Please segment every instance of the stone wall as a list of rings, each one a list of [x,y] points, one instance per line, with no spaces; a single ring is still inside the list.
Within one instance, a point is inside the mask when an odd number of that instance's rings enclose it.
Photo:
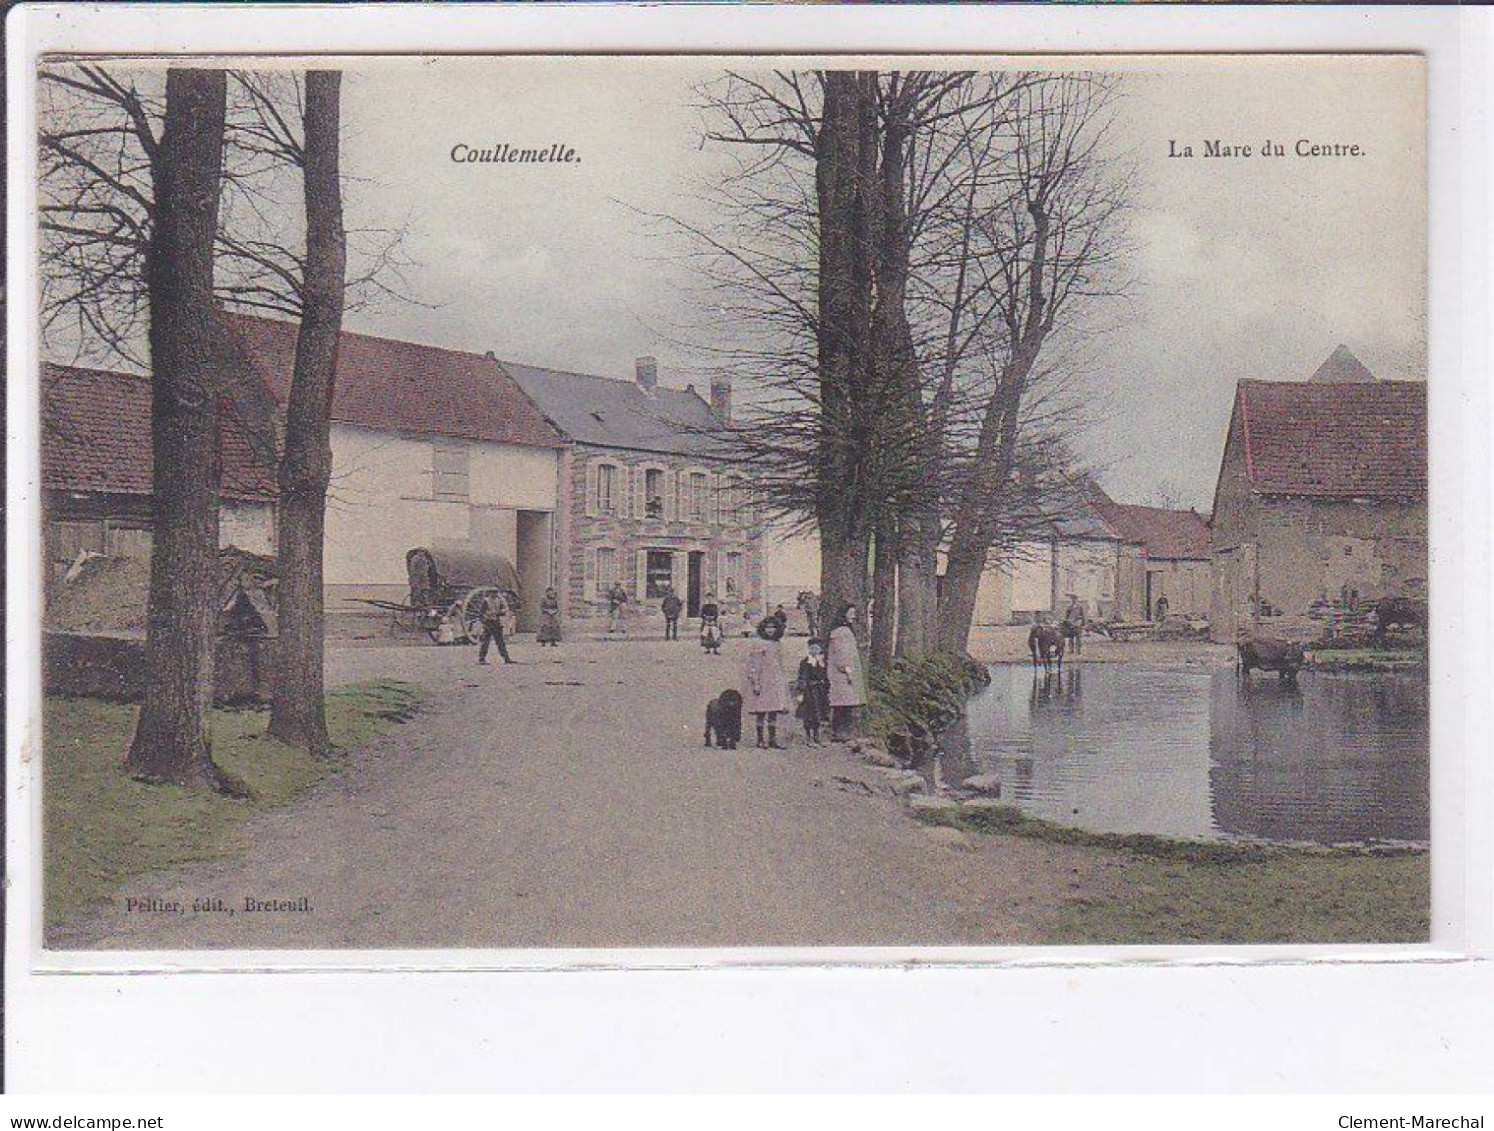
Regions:
[[[49,632],[44,633],[43,660],[43,687],[46,694],[85,696],[123,702],[141,702],[145,691],[144,639],[137,636],[102,636]],[[218,639],[215,655],[214,703],[223,705],[267,703],[270,691],[270,674],[273,639],[224,637]]]

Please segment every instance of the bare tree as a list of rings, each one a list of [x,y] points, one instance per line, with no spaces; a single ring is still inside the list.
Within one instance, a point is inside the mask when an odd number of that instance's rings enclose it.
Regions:
[[[281,663],[277,667],[271,725],[275,733],[319,753],[327,747],[322,691],[321,540],[330,457],[327,438],[337,340],[343,311],[400,293],[404,232],[402,228],[363,228],[348,236],[342,221],[343,182],[337,158],[338,98],[325,76],[304,81],[294,73],[229,72],[217,230],[214,234],[214,294],[220,305],[301,319],[280,472]],[[42,191],[44,329],[53,345],[83,356],[148,367],[139,347],[141,323],[149,309],[144,257],[156,223],[155,154],[159,151],[164,104],[154,72],[116,72],[104,67],[59,65],[43,70]],[[268,465],[281,459],[276,419],[234,333],[221,327],[213,348],[223,374],[217,397]],[[353,243],[359,267],[347,272],[349,241]]]
[[[331,473],[330,421],[345,290],[346,249],[339,166],[340,72],[308,71],[305,80],[303,175],[306,225],[306,249],[302,281],[302,311],[286,415],[284,448],[278,471],[278,641],[268,734],[320,756],[329,748],[324,699],[323,554],[326,500]]]
[[[1122,248],[1120,222],[1129,193],[1128,178],[1109,155],[1105,144],[1115,83],[1098,75],[1053,75],[1016,93],[1018,104],[1010,118],[1013,133],[1008,162],[1013,189],[1003,206],[987,215],[978,230],[985,248],[977,258],[986,290],[997,299],[1002,335],[994,356],[994,378],[986,393],[978,435],[953,505],[945,579],[938,613],[938,643],[946,651],[966,648],[980,582],[1003,528],[1034,480],[1022,481],[1024,435],[1034,431],[1033,391],[1043,352],[1057,333],[1070,330],[1088,301],[1116,294]]]
[[[171,69],[166,78],[164,129],[149,155],[155,217],[146,247],[144,304],[148,318],[152,384],[153,499],[154,525],[147,622],[145,699],[125,765],[133,776],[150,781],[201,782],[223,790],[233,786],[212,761],[206,726],[216,625],[218,514],[217,510],[219,373],[201,363],[217,353],[212,281],[226,107],[226,78],[222,71]]]

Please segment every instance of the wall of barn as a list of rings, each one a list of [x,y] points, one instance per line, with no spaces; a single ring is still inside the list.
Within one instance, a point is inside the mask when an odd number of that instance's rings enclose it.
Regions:
[[[1263,500],[1260,509],[1258,556],[1257,622],[1281,634],[1307,639],[1318,638],[1327,624],[1387,596],[1425,597],[1428,570],[1426,506],[1419,504],[1286,498]]]
[[[1206,619],[1210,617],[1213,585],[1212,566],[1208,560],[1146,559],[1144,568],[1151,579],[1151,596],[1154,610],[1158,598],[1166,596],[1168,615]]]
[[[327,510],[324,564],[329,614],[368,613],[353,599],[367,596],[403,602],[409,594],[404,555],[412,548],[468,545],[498,553],[517,563],[522,558],[533,565],[534,547],[520,547],[520,511],[552,517],[558,509],[560,450],[395,434],[336,424],[332,430],[333,471]],[[438,497],[437,445],[465,449],[466,484],[448,478],[440,484],[451,497]]]

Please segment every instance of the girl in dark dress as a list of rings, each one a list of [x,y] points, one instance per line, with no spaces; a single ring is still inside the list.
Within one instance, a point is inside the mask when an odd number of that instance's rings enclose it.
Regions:
[[[825,664],[823,647],[818,640],[811,640],[808,646],[808,654],[799,665],[795,685],[795,693],[798,703],[796,714],[803,722],[807,744],[818,747],[820,727],[830,713],[829,698],[829,676]]]

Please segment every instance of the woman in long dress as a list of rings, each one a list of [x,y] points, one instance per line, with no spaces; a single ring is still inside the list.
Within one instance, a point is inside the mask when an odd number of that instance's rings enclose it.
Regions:
[[[541,621],[537,635],[537,642],[541,645],[557,646],[561,640],[561,612],[557,594],[554,588],[548,588],[540,606]]]
[[[789,709],[789,691],[779,643],[783,632],[782,623],[770,616],[759,622],[756,629],[757,637],[749,646],[744,662],[745,691],[742,708],[755,716],[757,747],[783,749],[777,738],[777,719],[779,714]]]
[[[856,610],[853,604],[847,603],[842,606],[833,623],[828,642],[827,659],[832,741],[846,741],[856,724],[856,710],[867,703],[865,683],[859,649],[851,623]]]

